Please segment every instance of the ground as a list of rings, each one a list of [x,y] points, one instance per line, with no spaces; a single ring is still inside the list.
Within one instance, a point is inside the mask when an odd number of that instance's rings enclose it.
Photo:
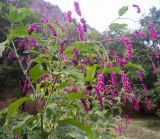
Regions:
[[[130,121],[130,125],[129,123],[128,128],[125,129],[121,135],[116,134],[116,139],[160,139],[160,119],[153,117],[147,117],[141,116],[143,117],[131,118]]]

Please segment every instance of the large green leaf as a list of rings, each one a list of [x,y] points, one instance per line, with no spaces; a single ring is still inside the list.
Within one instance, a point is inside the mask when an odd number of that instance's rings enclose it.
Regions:
[[[17,125],[13,127],[13,132],[16,136],[16,134],[21,134],[23,130],[23,128],[31,124],[33,121],[34,119],[35,121],[36,117],[37,116],[27,115],[24,120],[17,123]]]
[[[95,64],[96,65],[94,65],[91,67],[90,67],[87,69],[85,81],[87,81],[92,82],[94,79],[95,72],[97,67],[99,66]]]
[[[127,26],[129,25],[122,23],[124,24],[115,23],[113,23],[109,26],[110,30],[120,31],[124,31],[123,32],[127,30]]]
[[[30,68],[29,74],[32,80],[32,82],[36,82],[39,78],[40,80],[40,76],[41,77],[47,72],[43,69],[42,65],[38,64],[36,64],[31,70]]]
[[[20,99],[19,99],[16,101],[10,104],[8,107],[7,119],[11,118],[22,104],[29,101],[32,101],[31,97],[24,97]]]
[[[12,5],[11,4],[9,14],[6,14],[6,16],[11,23],[15,23],[20,22],[25,18],[25,14],[18,9],[16,8]]]
[[[128,6],[122,6],[124,7],[120,8],[118,12],[119,16],[121,16],[125,14],[128,10]]]
[[[129,62],[130,63],[125,64],[125,67],[129,68],[129,67],[141,70],[141,71],[145,72],[144,68],[140,65]]]
[[[89,138],[90,139],[95,139],[95,137],[94,133],[90,127],[86,125],[85,125],[79,121],[75,119],[64,119],[66,120],[62,120],[60,121],[58,126],[61,126],[69,124],[74,126],[80,129],[86,133]]]
[[[12,5],[11,4],[9,14],[6,14],[7,19],[12,23],[15,23],[20,22],[24,20],[26,16],[33,16],[34,15],[29,9],[25,8],[16,8]]]
[[[17,36],[20,37],[28,37],[27,28],[26,26],[16,26],[15,29],[12,30],[12,33],[11,31],[7,38],[11,41],[17,37]]]
[[[47,105],[46,112],[46,117],[49,118],[52,116],[54,116],[56,111],[57,111],[57,104],[53,104],[55,103],[51,104],[48,106]]]
[[[69,93],[67,96],[67,98],[71,101],[78,100],[82,98],[88,98],[85,94],[79,93]]]
[[[68,68],[62,71],[62,73],[66,74],[68,76],[70,76],[78,81],[83,81],[84,79],[82,73],[79,71],[81,70]]]

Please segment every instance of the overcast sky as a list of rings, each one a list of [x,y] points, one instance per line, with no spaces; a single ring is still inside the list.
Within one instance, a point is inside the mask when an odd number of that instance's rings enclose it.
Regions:
[[[73,11],[74,9],[73,3],[75,1],[79,2],[82,14],[82,15],[86,20],[89,25],[95,28],[99,31],[101,32],[104,31],[111,22],[118,17],[118,9],[122,8],[121,7],[126,5],[129,6],[129,11],[122,17],[127,17],[137,20],[148,13],[150,7],[155,6],[160,9],[160,0],[44,0],[49,2],[55,5],[58,5],[60,9],[64,12],[66,12],[69,10]],[[141,9],[141,14],[136,13],[136,8],[132,7],[132,4],[138,4]],[[125,23],[129,24],[129,27],[133,27],[134,28],[138,26],[133,22],[124,20]],[[75,13],[74,16],[75,17],[76,17]]]

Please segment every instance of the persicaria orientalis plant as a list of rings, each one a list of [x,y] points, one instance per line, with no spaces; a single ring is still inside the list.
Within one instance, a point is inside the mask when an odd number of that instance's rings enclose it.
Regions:
[[[22,33],[18,32],[17,21],[10,17],[12,12],[18,11],[25,15],[25,14],[21,8],[17,9],[11,5],[10,12],[7,17],[11,24],[11,26],[5,46],[10,47],[11,51],[8,55],[8,59],[12,58],[11,53],[15,55],[25,77],[23,84],[23,93],[30,89],[33,93],[14,102],[9,106],[5,123],[3,129],[5,135],[14,137],[17,139],[26,136],[29,138],[34,137],[39,138],[58,138],[67,137],[71,131],[79,133],[80,137],[97,138],[99,133],[94,134],[94,131],[99,132],[95,125],[94,116],[97,114],[96,111],[102,112],[106,116],[105,120],[110,120],[111,125],[119,125],[114,127],[118,132],[122,132],[122,125],[116,121],[116,116],[114,116],[114,109],[118,110],[118,115],[122,114],[121,106],[125,104],[128,101],[134,105],[136,111],[139,111],[139,103],[141,98],[136,98],[135,95],[136,86],[131,82],[129,74],[129,68],[133,68],[137,72],[137,76],[144,92],[144,94],[147,94],[147,88],[143,81],[143,74],[145,71],[142,66],[133,63],[134,53],[132,41],[132,38],[145,40],[147,34],[142,31],[135,31],[131,37],[123,36],[119,38],[106,38],[99,41],[94,39],[90,33],[91,29],[84,18],[78,2],[74,2],[74,10],[66,12],[66,20],[64,26],[54,23],[45,18],[40,18],[40,22],[30,24]],[[16,127],[17,122],[11,120],[20,106],[28,101],[33,103],[36,108],[36,115],[29,115],[24,119],[19,120],[24,123]],[[121,44],[124,46],[125,51],[123,55],[108,48],[110,43]],[[153,23],[148,24],[149,34],[152,40],[156,42],[158,33]],[[119,19],[124,19],[120,17],[129,9],[125,6],[119,10]],[[145,101],[148,108],[150,111],[152,109],[152,105],[146,95],[145,96]],[[75,22],[72,16],[73,11],[80,17],[79,21]],[[152,65],[154,73],[158,72],[158,68],[153,60]],[[125,115],[126,127],[129,123],[129,117]],[[137,8],[137,13],[141,12],[139,6],[134,4],[133,7]],[[155,50],[154,53],[155,57],[159,60],[159,55]],[[65,125],[68,130],[65,133]],[[113,26],[114,22],[109,27]],[[14,16],[19,16],[18,14]]]

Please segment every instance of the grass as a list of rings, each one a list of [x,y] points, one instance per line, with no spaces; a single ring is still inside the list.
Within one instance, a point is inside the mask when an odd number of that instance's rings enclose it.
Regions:
[[[159,119],[152,117],[140,117],[138,118],[134,118],[130,119],[130,123],[127,128],[124,129],[121,135],[116,134],[116,139],[160,139],[160,119]],[[126,124],[122,125],[125,126],[125,125]]]

